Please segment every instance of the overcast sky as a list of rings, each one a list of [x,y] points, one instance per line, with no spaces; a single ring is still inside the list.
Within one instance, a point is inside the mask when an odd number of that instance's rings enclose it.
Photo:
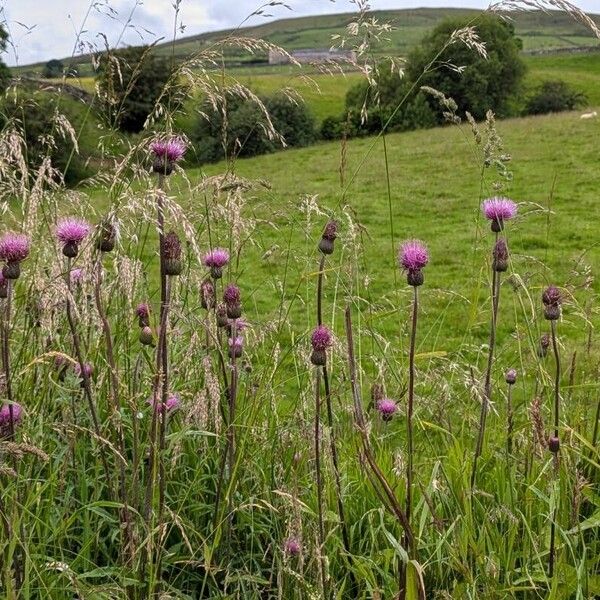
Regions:
[[[178,31],[178,37],[237,26],[261,5],[261,0],[0,0],[0,19],[10,31],[12,45],[3,59],[10,65],[23,64],[55,58],[62,58],[89,48],[88,44],[104,48],[103,33],[111,46],[129,44],[149,43],[159,38],[172,39],[175,15],[174,3],[179,2],[178,24],[186,26],[184,32]],[[265,12],[273,18],[353,11],[357,7],[349,0],[285,0],[292,10],[279,6],[266,8]],[[447,6],[486,8],[488,0],[370,0],[372,9]],[[570,0],[586,11],[600,11],[600,0]],[[247,23],[263,23],[267,18],[255,16]]]

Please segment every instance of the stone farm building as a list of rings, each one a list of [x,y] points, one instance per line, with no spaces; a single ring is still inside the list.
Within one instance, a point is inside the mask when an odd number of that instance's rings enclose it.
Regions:
[[[302,64],[309,63],[322,63],[331,61],[344,62],[353,62],[357,59],[354,51],[344,50],[310,49],[289,51],[292,58]],[[291,62],[289,56],[277,50],[271,49],[269,52],[269,64],[274,65],[288,64]]]

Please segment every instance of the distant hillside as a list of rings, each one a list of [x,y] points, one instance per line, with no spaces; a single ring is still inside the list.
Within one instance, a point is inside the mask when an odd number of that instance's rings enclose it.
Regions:
[[[318,16],[283,19],[245,28],[204,33],[179,39],[175,43],[175,56],[183,58],[208,47],[212,43],[229,35],[235,35],[263,39],[289,50],[305,48],[329,48],[333,35],[343,35],[348,24],[357,18],[355,12]],[[525,51],[549,48],[575,48],[585,46],[599,46],[599,41],[590,30],[564,13],[557,11],[514,12],[510,15],[519,36],[523,41]],[[374,11],[370,14],[381,22],[389,22],[394,28],[386,40],[375,49],[379,53],[404,55],[428,32],[445,17],[474,16],[482,11],[470,9],[450,8],[421,8],[413,9]],[[82,75],[91,70],[90,55],[83,55],[62,61],[78,65]],[[262,62],[266,57],[244,57],[234,54],[229,59],[238,62]],[[156,53],[171,54],[174,44],[167,42],[156,47]],[[23,66],[22,71],[36,71],[45,63]],[[594,19],[600,26],[600,16],[595,15]],[[47,60],[57,57],[48,56]]]

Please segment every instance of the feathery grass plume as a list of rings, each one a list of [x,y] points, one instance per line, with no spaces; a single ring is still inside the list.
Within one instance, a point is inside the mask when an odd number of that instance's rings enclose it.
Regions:
[[[19,278],[21,272],[20,267],[20,263],[28,257],[30,249],[30,241],[27,235],[11,232],[3,235],[0,239],[0,260],[6,262],[2,270],[3,276],[7,279],[15,280]]]
[[[495,241],[493,251],[491,295],[492,299],[492,311],[488,352],[488,356],[480,414],[477,440],[474,455],[470,480],[472,491],[475,487],[477,472],[477,465],[484,446],[487,415],[492,397],[492,373],[496,340],[497,321],[500,293],[500,287],[501,273],[508,267],[508,248],[505,242],[498,235],[504,230],[505,222],[514,218],[517,213],[517,204],[510,199],[502,197],[494,197],[486,200],[482,203],[481,208],[484,215],[491,223],[491,229],[495,235]]]
[[[226,249],[220,248],[216,248],[205,254],[202,260],[204,265],[210,268],[211,276],[214,279],[221,279],[223,272],[223,267],[229,263],[230,257],[229,253]]]
[[[551,285],[544,290],[542,296],[542,302],[544,306],[544,317],[551,322],[551,339],[555,362],[554,398],[553,421],[554,430],[548,441],[548,449],[553,455],[555,463],[555,485],[558,490],[560,483],[560,479],[558,475],[558,455],[560,447],[559,430],[560,390],[561,364],[557,338],[556,323],[561,314],[562,294],[556,286]],[[560,493],[557,492],[555,505],[551,523],[548,574],[551,579],[554,575],[556,522],[558,513]]]
[[[91,226],[86,220],[75,217],[71,217],[60,220],[56,227],[56,236],[63,246],[62,251],[65,256],[69,258],[75,258],[78,254],[80,245],[91,231]]]

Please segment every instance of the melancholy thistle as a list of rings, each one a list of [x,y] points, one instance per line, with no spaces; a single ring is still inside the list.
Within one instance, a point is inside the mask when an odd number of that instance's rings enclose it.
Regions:
[[[84,273],[83,269],[79,268],[71,269],[71,270],[69,274],[69,278],[72,285],[80,285],[83,281],[84,277]]]
[[[0,438],[8,437],[14,429],[15,426],[20,423],[23,415],[23,410],[21,405],[17,403],[10,404],[4,404],[0,409]]]
[[[513,385],[516,383],[517,375],[517,371],[514,369],[509,369],[505,374],[505,380],[508,385]]]
[[[491,230],[496,233],[501,232],[504,228],[504,222],[515,217],[517,213],[517,206],[515,202],[505,197],[493,197],[484,201],[482,205],[482,209],[486,218],[491,221]]]
[[[0,259],[5,262],[2,272],[4,278],[11,280],[19,279],[20,274],[20,263],[28,257],[30,248],[30,243],[27,235],[10,232],[3,235],[0,239]]]
[[[73,364],[73,371],[75,375],[80,381],[82,387],[84,387],[84,377],[87,377],[88,381],[92,377],[93,373],[93,366],[88,363],[83,363],[83,372],[80,363]]]
[[[62,251],[65,256],[69,258],[74,258],[78,255],[80,243],[89,235],[91,229],[90,223],[82,219],[74,217],[70,217],[61,220],[56,227],[56,235],[58,239],[63,245]]]
[[[147,327],[150,323],[149,319],[150,313],[150,306],[146,303],[141,303],[136,306],[135,313],[138,318],[138,323],[140,328]]]
[[[318,247],[321,253],[327,255],[331,255],[334,250],[334,242],[337,237],[337,231],[338,225],[336,221],[332,220],[327,223],[323,232],[322,237],[319,243]]]
[[[173,138],[152,141],[150,145],[150,150],[154,156],[153,160],[152,169],[154,172],[162,175],[169,175],[173,172],[175,164],[182,159],[186,151],[186,144],[181,138],[175,137],[171,137]]]
[[[210,279],[206,279],[201,282],[200,288],[200,299],[202,308],[207,310],[211,310],[215,305],[216,300],[215,295],[215,289],[213,283]]]
[[[284,541],[283,546],[283,550],[286,555],[291,557],[295,557],[299,555],[301,551],[301,544],[299,540],[295,537],[289,537]]]
[[[223,299],[226,307],[227,317],[234,320],[239,318],[242,312],[241,305],[241,296],[240,289],[235,284],[229,284],[225,289],[223,295]]]
[[[506,272],[508,269],[508,264],[509,254],[508,247],[504,238],[499,238],[496,242],[493,251],[493,260],[492,267],[495,272]]]
[[[227,316],[227,309],[224,303],[220,303],[216,309],[216,314],[217,326],[220,328],[226,328],[229,324],[229,320]]]
[[[314,329],[311,338],[312,349],[311,359],[311,363],[316,366],[324,366],[326,363],[326,351],[332,344],[332,335],[329,329],[325,325],[321,325]]]
[[[182,252],[180,240],[176,233],[171,231],[165,236],[163,244],[164,262],[165,274],[168,276],[177,276],[181,274],[183,267],[181,258]]]
[[[107,218],[102,221],[98,226],[97,231],[97,236],[96,247],[102,252],[110,252],[114,249],[118,233],[117,227],[112,220]]]
[[[173,412],[179,408],[181,404],[179,396],[173,393],[168,395],[165,403],[160,401],[154,402],[153,398],[148,399],[148,404],[155,407],[155,410],[160,414],[164,413],[166,408],[167,413]]]
[[[401,267],[407,272],[407,283],[415,288],[423,284],[424,278],[422,270],[429,262],[429,255],[426,247],[420,240],[411,240],[402,244],[399,255],[399,262]]]
[[[211,276],[214,279],[218,279],[222,277],[223,271],[223,267],[228,264],[230,257],[229,253],[226,249],[220,248],[216,248],[205,254],[202,261],[205,266],[210,268]]]
[[[376,407],[381,417],[384,421],[389,422],[394,416],[397,411],[397,407],[396,403],[391,399],[387,398],[383,398],[378,401]]]
[[[155,346],[155,340],[153,331],[150,326],[145,326],[140,329],[139,336],[139,340],[141,344],[153,347]]]
[[[242,356],[243,348],[243,339],[241,336],[237,336],[234,338],[228,338],[228,347],[229,345],[228,353],[230,358],[239,358]]]
[[[555,286],[551,285],[545,289],[542,295],[542,300],[544,307],[544,316],[546,320],[555,321],[560,318],[561,310],[561,305],[562,299],[560,290]]]

